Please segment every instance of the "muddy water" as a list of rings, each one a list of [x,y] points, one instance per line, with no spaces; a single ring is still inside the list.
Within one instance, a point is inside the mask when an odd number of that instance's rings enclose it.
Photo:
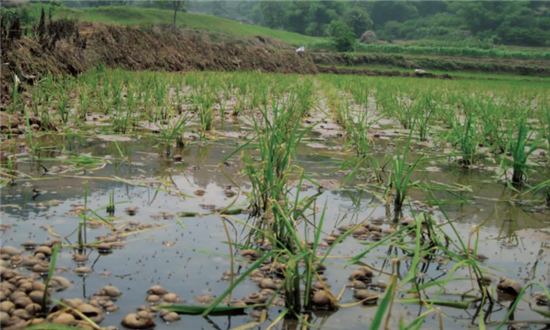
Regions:
[[[64,247],[57,259],[58,273],[74,282],[70,289],[55,294],[54,298],[88,298],[105,285],[114,285],[124,293],[117,301],[120,311],[107,315],[101,326],[119,325],[123,317],[145,302],[147,288],[158,283],[185,299],[187,304],[198,304],[194,298],[202,294],[219,295],[226,289],[230,282],[222,280],[222,273],[230,269],[228,240],[219,216],[209,214],[208,207],[246,207],[247,181],[238,175],[239,155],[233,156],[226,165],[218,165],[244,140],[221,135],[205,143],[195,143],[184,149],[175,151],[184,158],[180,163],[163,157],[158,141],[148,136],[130,136],[132,141],[116,142],[127,159],[122,161],[114,142],[91,137],[67,138],[41,162],[48,172],[24,155],[18,157],[17,170],[32,176],[36,180],[22,180],[1,189],[2,224],[13,226],[2,234],[2,246],[11,245],[17,247],[26,240],[41,242],[55,238],[71,246],[77,245],[76,230],[81,219],[70,211],[84,202],[85,182],[89,182],[88,205],[101,216],[107,216],[105,209],[111,192],[116,202],[114,224],[118,227],[133,221],[152,224],[154,228],[128,236],[125,246],[105,255],[89,248],[87,265],[94,271],[83,278],[72,272],[78,265],[71,259],[77,248]],[[438,198],[455,200],[458,193],[467,202],[445,205],[445,211],[466,243],[473,226],[480,226],[479,251],[489,258],[482,265],[494,279],[504,275],[524,283],[532,282],[549,283],[547,234],[537,230],[549,226],[550,210],[495,201],[512,194],[496,178],[493,170],[463,170],[445,159],[436,159],[414,173],[417,179],[427,176],[434,182],[467,186],[469,190],[456,193],[437,191]],[[386,216],[386,207],[373,193],[354,189],[360,180],[339,188],[346,175],[338,169],[339,161],[349,156],[335,147],[343,143],[336,138],[330,141],[316,140],[314,135],[299,148],[299,163],[313,178],[322,182],[329,188],[320,195],[317,206],[327,205],[324,233],[329,234],[341,225]],[[354,306],[331,311],[314,311],[309,322],[327,329],[366,329],[376,310],[375,306]],[[363,251],[365,246],[351,236],[334,249],[327,263],[327,282],[336,296],[348,282],[348,276],[358,266],[346,266],[347,258]],[[206,317],[184,315],[180,321],[168,325],[157,317],[156,329],[231,329],[256,320],[251,315]],[[361,261],[376,270],[374,281],[388,282],[392,258],[401,257],[400,276],[407,274],[412,259],[404,251],[386,246],[373,251]],[[428,316],[424,328],[437,329],[441,321],[445,329],[476,328],[475,308],[461,309],[440,306],[440,315],[433,313]],[[467,268],[457,270],[454,276],[463,280],[448,282],[439,300],[461,301],[475,283],[466,279],[470,275]],[[445,278],[455,264],[424,259],[419,268],[419,285]],[[396,328],[400,318],[409,323],[427,309],[417,304],[395,303],[390,328]],[[251,280],[245,280],[233,293],[233,298],[242,298],[259,288]],[[542,320],[523,301],[515,316],[516,320]],[[235,222],[229,229],[232,242],[244,242],[248,231]],[[510,302],[503,297],[502,305],[495,305],[489,320],[498,321],[502,319]],[[94,164],[86,167],[72,165],[71,154],[93,156]],[[268,309],[268,321],[254,327],[266,329],[282,310],[281,306]],[[111,231],[106,227],[87,230],[88,243]],[[376,144],[379,155],[392,150],[391,139],[381,139]],[[292,320],[283,320],[275,329],[298,329],[302,326]],[[198,212],[206,215],[182,218],[183,227],[173,215],[179,212]],[[354,303],[352,289],[346,288],[340,303]],[[235,270],[242,273],[248,263],[237,258]],[[240,195],[227,197],[224,191],[229,184]],[[422,191],[411,191],[412,200],[425,200]],[[447,221],[437,208],[433,213],[441,224]],[[134,216],[127,215],[123,209],[134,206],[138,208]],[[426,290],[424,297],[429,298],[438,291],[437,287]],[[422,210],[414,207],[404,211],[408,215]],[[311,188],[301,194],[315,195],[317,188]],[[404,291],[399,291],[396,298],[409,297]],[[194,196],[196,190],[205,190],[204,196]],[[237,215],[240,220],[248,220],[248,215]],[[397,227],[386,220],[384,227]],[[43,191],[37,195],[32,189]]]

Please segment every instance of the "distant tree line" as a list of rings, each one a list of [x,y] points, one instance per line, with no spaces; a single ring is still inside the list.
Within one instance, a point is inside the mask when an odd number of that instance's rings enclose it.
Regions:
[[[531,1],[440,1],[436,2],[402,1],[349,2],[331,1],[264,1],[260,2],[246,1],[223,2],[217,1],[194,1],[188,3],[188,9],[193,12],[200,12],[264,26],[314,36],[326,36],[330,33],[332,21],[338,21],[350,26],[358,39],[365,31],[373,30],[379,39],[390,41],[398,39],[413,40],[425,39],[438,41],[459,43],[465,40],[472,43],[481,41],[487,44],[502,44],[532,46],[550,46],[550,6],[549,2]]]
[[[29,2],[84,8],[84,7],[117,6],[125,5],[172,10],[175,17],[180,10],[214,15],[238,21],[313,36],[324,36],[353,38],[368,42],[379,40],[391,42],[395,40],[418,40],[435,45],[471,46],[489,48],[494,44],[529,46],[550,46],[550,2],[546,1],[366,1],[359,2],[335,1],[196,1],[162,0],[73,0],[67,1],[48,0]],[[21,21],[25,25],[30,18],[26,8],[21,9]],[[3,6],[18,5],[25,1],[3,0]],[[340,38],[339,44],[349,44],[352,40],[344,41]]]

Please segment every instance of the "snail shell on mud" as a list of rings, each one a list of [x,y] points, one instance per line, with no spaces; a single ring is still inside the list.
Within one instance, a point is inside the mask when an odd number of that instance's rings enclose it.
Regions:
[[[255,250],[248,249],[242,251],[241,254],[242,257],[250,259],[256,259],[260,258],[262,254],[259,252]]]
[[[312,298],[312,302],[314,306],[319,307],[330,307],[332,304],[330,297],[325,291],[321,290],[317,291],[316,291]]]
[[[13,317],[17,317],[23,320],[28,320],[31,318],[31,314],[27,311],[24,309],[17,309],[13,311],[12,315]]]
[[[147,329],[155,327],[155,323],[152,320],[148,319],[139,318],[137,314],[133,313],[129,313],[131,314],[126,315],[122,321],[122,325],[128,328],[133,329]]]
[[[120,309],[117,305],[114,305],[105,307],[104,308],[107,313],[112,313],[116,312]]]
[[[46,256],[48,256],[48,257],[52,255],[52,251],[50,247],[46,246],[39,246],[34,252],[35,255],[39,253],[41,253]]]
[[[522,288],[521,284],[520,284],[516,281],[505,277],[501,277],[497,286],[497,289],[514,296],[516,296],[521,292]]]
[[[259,283],[260,288],[265,289],[277,290],[278,286],[275,283],[271,278],[265,278],[261,280],[260,285]]]
[[[271,296],[276,293],[275,292],[275,291],[271,289],[262,289],[260,293],[262,295],[267,296]]]
[[[28,294],[29,298],[35,303],[39,304],[43,302],[44,296],[44,291],[40,291],[36,290],[38,291],[33,291]]]
[[[42,306],[41,305],[37,303],[33,303],[25,307],[25,310],[32,315],[34,315],[38,313],[42,310]]]
[[[19,255],[20,253],[20,251],[16,248],[12,246],[5,246],[0,249],[0,254],[5,254],[9,256]]]
[[[28,250],[32,250],[36,248],[38,245],[38,243],[33,241],[27,241],[21,244],[21,245],[24,249]]]
[[[58,291],[62,291],[67,289],[71,287],[72,283],[67,279],[63,277],[59,276],[54,276],[51,278],[50,285],[51,287],[56,289]]]
[[[144,319],[151,319],[151,320],[155,318],[156,317],[156,313],[151,311],[146,310],[141,310],[143,311],[139,311],[137,314],[138,317]]]
[[[43,261],[33,266],[32,271],[38,273],[47,273],[49,272],[50,264],[49,262],[45,261]]]
[[[159,302],[161,298],[160,297],[160,296],[152,294],[153,295],[149,295],[146,299],[146,301],[150,303],[154,303]]]
[[[71,325],[76,321],[73,315],[68,313],[62,313],[57,315],[52,319],[52,323],[57,324],[70,326]]]
[[[106,244],[104,243],[96,246],[97,249],[99,253],[108,253],[112,251],[112,246],[110,244]],[[116,241],[116,238],[115,239]]]
[[[0,311],[8,313],[10,313],[15,309],[15,305],[13,302],[9,301],[4,301],[0,303]]]
[[[20,297],[15,300],[14,303],[17,308],[24,308],[33,303],[31,299],[25,296],[26,297]]]
[[[177,302],[182,300],[175,294],[173,293],[168,293],[163,296],[163,300],[167,302],[172,303]]]
[[[93,272],[93,270],[91,268],[82,266],[83,267],[79,267],[74,270],[75,273],[81,275],[89,274]]]
[[[378,295],[368,290],[364,289],[365,290],[356,290],[354,293],[354,298],[361,300],[369,299],[363,303],[367,304],[376,302],[376,299],[373,299]],[[369,298],[373,298],[371,301]]]
[[[24,256],[21,264],[23,267],[30,268],[34,267],[36,264],[40,263],[41,260],[40,259],[33,256]]]
[[[482,274],[484,275],[482,276],[483,280],[487,283],[491,283],[493,280],[494,279],[490,276],[486,274]]]
[[[257,292],[253,292],[245,298],[242,300],[247,304],[256,304],[265,302],[267,299],[266,297]]]
[[[79,329],[86,330],[95,330],[95,329],[91,324],[86,321],[80,320],[81,321],[76,321],[73,326]]]
[[[363,227],[359,227],[353,231],[352,234],[353,236],[357,236],[361,235],[366,234],[368,230],[366,229],[368,228]]]
[[[216,299],[214,296],[206,295],[201,295],[196,297],[196,301],[202,304],[208,304],[212,303]]]
[[[177,321],[181,319],[179,315],[175,312],[170,312],[162,316],[162,319],[166,322],[173,322]]]
[[[18,255],[14,255],[10,260],[10,262],[13,266],[17,266],[23,263],[24,258]]]
[[[10,320],[10,315],[6,312],[2,311],[1,313],[0,311],[0,323],[1,327],[5,327],[9,324]]]
[[[133,206],[131,207],[127,207],[125,210],[126,213],[131,216],[135,215],[137,211],[138,207],[137,206]]]
[[[246,307],[247,305],[244,301],[240,300],[235,300],[231,302],[231,306],[234,307]]]
[[[119,289],[113,286],[105,286],[99,291],[103,291],[105,294],[106,295],[112,298],[115,298],[121,296],[122,294]]]
[[[79,262],[82,263],[87,261],[88,259],[88,257],[84,254],[75,254],[73,255],[73,259],[75,262]]]
[[[264,272],[258,269],[256,269],[252,271],[249,276],[253,278],[253,280],[256,279],[260,280],[266,277],[267,276],[263,273]]]
[[[411,217],[405,217],[407,218],[403,218],[400,222],[401,225],[406,226],[412,224],[416,223],[415,222],[415,220]]]
[[[366,280],[370,279],[373,275],[373,272],[369,269],[365,267],[362,268],[352,272],[349,277],[349,278],[351,281],[358,280]]]
[[[328,236],[322,239],[328,244],[331,245],[337,240],[337,237],[332,236]]]
[[[147,293],[157,295],[163,295],[169,292],[163,287],[159,285],[155,285],[157,286],[152,286],[148,291]]]

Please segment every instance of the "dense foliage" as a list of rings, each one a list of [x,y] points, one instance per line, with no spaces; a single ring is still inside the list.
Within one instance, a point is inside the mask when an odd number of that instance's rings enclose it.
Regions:
[[[329,27],[334,20],[348,24],[357,39],[367,31],[373,31],[378,39],[391,42],[395,40],[419,40],[432,46],[453,46],[483,48],[490,48],[495,44],[526,46],[550,46],[550,11],[547,1],[445,1],[433,2],[411,1],[384,1],[362,2],[323,1],[189,1],[176,10],[210,14],[238,21],[301,34],[318,37],[329,37]],[[177,0],[147,1],[129,0],[113,1],[109,0],[95,1],[72,0],[62,2],[66,6],[83,8],[90,7],[124,5],[173,10]],[[28,8],[20,6],[22,24],[29,24]],[[34,2],[62,4],[60,1],[33,1]],[[25,1],[18,1],[19,5]]]
[[[189,10],[217,15],[249,23],[315,36],[325,36],[332,20],[340,20],[348,24],[354,31],[357,37],[367,30],[374,29],[378,37],[389,41],[400,39],[412,40],[427,39],[464,46],[486,46],[494,44],[503,44],[533,46],[550,46],[550,11],[546,1],[508,1],[504,2],[490,1],[443,1],[439,2],[393,1],[360,2],[312,1],[258,2],[245,1],[225,2],[222,7],[219,2],[197,1],[188,3]]]

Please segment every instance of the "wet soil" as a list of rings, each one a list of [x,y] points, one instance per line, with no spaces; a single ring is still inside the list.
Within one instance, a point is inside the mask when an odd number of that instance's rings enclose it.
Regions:
[[[59,254],[56,266],[58,274],[72,281],[70,288],[53,294],[55,299],[88,299],[106,285],[116,286],[123,294],[115,300],[121,310],[105,314],[101,326],[119,326],[122,319],[141,305],[155,305],[146,302],[147,290],[154,285],[161,285],[190,304],[201,305],[206,296],[220,295],[230,284],[226,275],[231,266],[228,239],[220,216],[212,210],[228,206],[246,209],[249,184],[239,173],[240,155],[227,157],[251,130],[250,122],[229,116],[228,120],[217,124],[209,140],[192,142],[188,147],[174,151],[178,157],[166,157],[154,134],[142,130],[113,140],[110,134],[83,130],[69,136],[49,136],[45,138],[55,147],[46,151],[39,165],[30,159],[25,146],[16,139],[4,144],[4,153],[17,154],[17,172],[24,174],[13,184],[0,189],[2,210],[2,246],[12,246],[22,250],[20,244],[26,241],[58,240],[67,245]],[[481,265],[493,279],[505,276],[522,283],[535,282],[548,283],[548,247],[545,240],[533,239],[531,232],[550,226],[550,209],[530,202],[512,203],[505,201],[511,194],[498,179],[489,160],[486,168],[464,169],[442,159],[418,169],[415,179],[428,175],[433,182],[466,186],[471,188],[457,193],[469,202],[445,205],[445,210],[463,239],[467,241],[473,226],[480,227],[479,249],[487,258]],[[377,198],[377,192],[365,189],[362,177],[345,183],[345,173],[338,171],[340,162],[354,156],[342,150],[343,141],[337,123],[327,122],[310,134],[299,148],[297,163],[325,187],[316,204],[327,205],[323,236],[337,231],[339,227],[365,221],[385,229],[399,229],[399,224],[390,220],[385,203]],[[87,206],[101,217],[109,217],[119,233],[128,232],[121,244],[108,253],[102,253],[96,248],[77,249],[75,232],[81,220],[76,210],[85,203],[84,181],[88,184]],[[355,289],[345,287],[350,284],[349,277],[360,265],[346,265],[348,258],[364,250],[362,243],[374,243],[373,238],[348,237],[334,248],[326,264],[326,281],[335,295],[344,288],[341,303],[355,303]],[[373,304],[328,310],[313,310],[308,321],[324,329],[365,329],[371,322],[377,307]],[[155,317],[156,329],[232,329],[258,320],[258,311],[248,310],[244,315],[203,317],[183,315],[180,320],[167,323]],[[401,258],[400,277],[406,276],[412,260],[409,252],[390,245],[377,248],[360,261],[374,270],[372,283],[389,282],[392,258]],[[426,319],[425,327],[451,329],[471,328],[476,323],[474,307],[462,309],[441,306],[442,318],[434,314]],[[476,287],[468,268],[460,268],[447,285],[439,299],[461,302],[468,301],[467,291]],[[419,285],[446,278],[454,265],[443,258],[426,258],[421,261],[417,276]],[[380,157],[395,150],[399,135],[388,121],[368,133],[374,140],[373,152]],[[442,226],[448,229],[443,213],[428,203],[420,190],[411,190],[412,205],[405,209],[405,217],[422,211],[431,213]],[[401,317],[406,324],[427,310],[422,305],[396,302],[389,328],[396,328]],[[113,228],[93,220],[86,231],[90,242],[113,232]],[[532,298],[526,295],[514,317],[519,320],[545,320],[526,305]],[[261,289],[253,279],[246,279],[232,294],[239,299]],[[232,242],[245,242],[248,232],[245,226],[233,221],[229,233]],[[511,298],[499,295],[499,304],[489,317],[490,321],[501,321]],[[255,326],[265,330],[285,308],[273,306],[267,309],[267,321]],[[242,273],[250,264],[238,250],[234,252],[236,273]],[[439,151],[415,142],[410,157]],[[301,329],[300,322],[285,318],[274,329]],[[455,200],[457,191],[436,191],[439,199]],[[105,208],[112,194],[117,205],[110,216]],[[319,192],[318,188],[309,185],[300,196],[311,196]],[[73,260],[75,253],[88,255],[87,261],[79,264]],[[83,265],[92,269],[90,274],[77,274],[76,268]],[[254,221],[246,213],[233,216],[243,221]],[[398,291],[397,298],[411,297],[406,289]],[[439,290],[437,286],[424,292],[428,298]],[[238,194],[228,197],[227,184]],[[13,266],[24,275],[30,272],[23,267]],[[382,294],[380,286],[373,286],[369,289]],[[85,156],[88,160],[84,163],[76,160]]]

